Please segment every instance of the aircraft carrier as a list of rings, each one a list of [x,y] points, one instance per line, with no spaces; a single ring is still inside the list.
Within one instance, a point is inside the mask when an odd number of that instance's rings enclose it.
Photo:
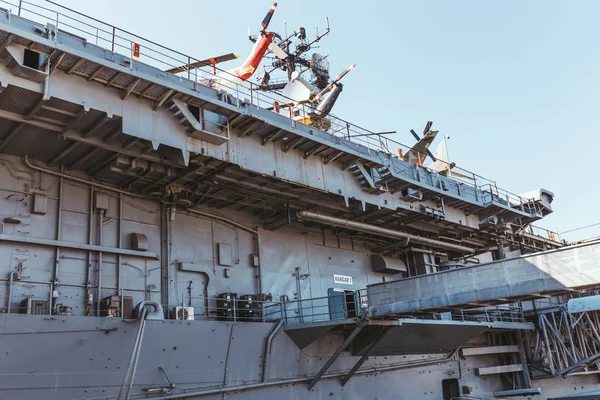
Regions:
[[[51,2],[0,1],[0,255],[0,400],[129,399],[503,399],[518,396],[533,399],[599,399],[600,325],[600,242],[564,243],[557,234],[534,225],[552,211],[553,192],[541,188],[519,196],[476,174],[451,166],[443,173],[399,156],[393,139],[328,115],[326,124],[295,118],[285,100],[246,81],[217,88],[198,79],[197,59]],[[165,72],[183,65],[176,73]]]

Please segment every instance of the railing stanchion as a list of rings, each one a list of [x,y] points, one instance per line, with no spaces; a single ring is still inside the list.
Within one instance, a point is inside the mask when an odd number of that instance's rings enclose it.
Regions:
[[[237,320],[237,313],[236,306],[237,300],[234,296],[232,299],[233,305],[233,319],[235,323]]]
[[[111,49],[114,54],[115,48],[115,40],[116,28],[114,25],[112,28],[112,38],[111,43],[112,47]]]
[[[18,16],[21,16],[22,2],[22,0],[19,1],[18,12]]]
[[[188,81],[191,77],[191,60],[189,55],[187,58],[187,75]]]

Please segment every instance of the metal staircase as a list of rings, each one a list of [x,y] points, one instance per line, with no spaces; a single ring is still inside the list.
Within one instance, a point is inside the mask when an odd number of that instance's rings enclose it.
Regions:
[[[356,161],[349,169],[352,174],[356,179],[360,185],[363,190],[369,193],[378,195],[387,192],[387,185],[381,184],[383,180],[374,178],[373,173],[373,168],[368,166],[364,165],[362,161]],[[375,171],[379,172],[379,168],[375,167]]]

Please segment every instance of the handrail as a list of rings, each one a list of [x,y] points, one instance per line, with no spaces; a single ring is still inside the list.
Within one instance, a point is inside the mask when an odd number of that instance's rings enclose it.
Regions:
[[[164,71],[171,68],[183,65],[189,66],[182,73],[195,84],[204,82],[213,85],[212,68],[188,68],[194,63],[200,60],[184,53],[164,46],[158,43],[59,4],[51,0],[43,0],[44,6],[25,0],[19,0],[17,5],[14,0],[0,0],[0,4],[8,5],[10,10],[17,10],[17,15],[22,16],[28,13],[55,25],[58,31],[63,25],[77,31],[85,41],[95,42],[99,46],[103,44],[110,47],[110,51],[123,50],[126,54],[131,51],[133,42],[140,44],[140,55],[146,64]],[[382,152],[393,158],[398,158],[393,147],[401,148],[405,153],[410,147],[385,135],[374,132],[330,114],[325,120],[331,125],[327,130],[330,134],[367,147],[369,149]],[[495,196],[504,200],[507,205],[524,210],[528,208],[536,216],[538,211],[532,199],[526,199],[497,187],[496,182],[459,167],[449,167],[450,179],[473,187],[477,198],[479,191],[484,198]],[[288,104],[293,101],[283,95],[256,90],[256,84],[249,82],[240,82],[238,77],[216,66],[215,70],[219,72],[219,85],[235,92],[235,96],[240,102],[246,95],[249,103],[265,109],[271,109],[274,102]],[[308,115],[313,109],[304,103],[297,107],[303,117]],[[452,176],[452,170],[472,178],[472,182],[459,177]],[[430,172],[438,173],[425,166],[419,166]],[[298,122],[289,115],[293,125]],[[131,65],[139,61],[131,59]],[[52,16],[44,15],[51,12]],[[282,113],[286,113],[284,106]]]

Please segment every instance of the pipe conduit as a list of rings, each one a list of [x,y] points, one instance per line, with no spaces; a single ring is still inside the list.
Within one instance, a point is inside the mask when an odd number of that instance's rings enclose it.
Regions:
[[[444,249],[451,250],[463,253],[474,253],[476,249],[460,245],[414,235],[377,226],[364,223],[336,217],[321,213],[317,211],[302,210],[297,212],[297,217],[301,220],[307,220],[313,222],[321,223],[332,226],[338,226],[357,231],[386,237],[396,239],[409,239],[412,243],[416,243]]]

